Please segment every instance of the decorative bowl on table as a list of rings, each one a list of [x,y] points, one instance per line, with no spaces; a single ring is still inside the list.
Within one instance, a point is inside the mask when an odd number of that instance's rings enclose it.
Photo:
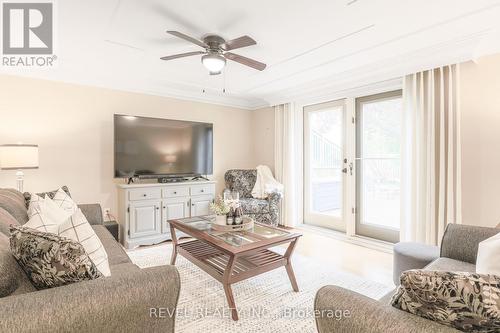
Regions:
[[[245,216],[241,219],[244,221],[240,224],[236,225],[230,225],[212,224],[212,229],[218,231],[230,232],[235,231],[243,231],[248,230],[253,228],[254,224],[254,220],[249,217]]]

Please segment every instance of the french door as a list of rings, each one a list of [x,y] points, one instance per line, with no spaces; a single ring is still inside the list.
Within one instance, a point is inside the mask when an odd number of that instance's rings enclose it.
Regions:
[[[346,188],[346,176],[349,172],[349,161],[346,156],[346,100],[335,101],[304,107],[304,187],[304,223],[342,231],[346,230],[345,220],[347,211]]]
[[[304,223],[346,232],[350,235],[358,235],[396,243],[399,239],[400,209],[400,146],[402,122],[402,91],[395,91],[382,94],[346,99],[313,105],[304,107]]]
[[[363,97],[356,99],[356,217],[356,234],[391,242],[399,242],[400,216],[400,148],[402,125],[402,91],[395,91],[386,93]]]

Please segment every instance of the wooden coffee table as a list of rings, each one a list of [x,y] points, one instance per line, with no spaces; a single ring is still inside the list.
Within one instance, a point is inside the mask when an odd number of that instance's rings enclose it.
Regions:
[[[281,267],[285,266],[290,281],[294,291],[298,292],[299,290],[291,264],[291,257],[298,239],[302,234],[288,232],[284,230],[256,223],[252,230],[235,232],[221,232],[210,229],[210,217],[195,217],[169,221],[173,245],[171,264],[175,265],[177,254],[180,254],[217,280],[222,283],[231,312],[232,320],[238,320],[238,315],[231,287],[232,284]],[[179,243],[174,230],[178,230],[194,238],[195,240]],[[289,244],[284,255],[269,250],[269,248],[288,243]]]

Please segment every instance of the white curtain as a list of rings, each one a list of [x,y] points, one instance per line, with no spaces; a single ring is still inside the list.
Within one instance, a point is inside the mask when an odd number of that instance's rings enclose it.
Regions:
[[[285,226],[292,227],[300,224],[301,207],[298,203],[302,202],[300,191],[302,185],[301,158],[301,149],[302,145],[301,138],[300,114],[293,103],[274,106],[275,118],[275,175],[277,180],[284,185],[284,190],[279,224]]]
[[[436,245],[440,243],[447,223],[461,223],[461,149],[459,87],[459,65],[452,65],[409,75],[404,78],[403,99],[404,106],[403,125],[401,190],[402,195],[401,226],[401,240],[421,242]]]

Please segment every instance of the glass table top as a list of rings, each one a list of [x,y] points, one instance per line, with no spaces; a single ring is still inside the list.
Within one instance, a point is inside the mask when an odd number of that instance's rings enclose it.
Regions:
[[[264,239],[269,239],[289,234],[287,233],[289,232],[259,224],[254,224],[253,228],[245,231],[228,232],[212,230],[211,226],[215,221],[215,216],[202,216],[198,217],[186,218],[178,220],[181,223],[200,231],[204,231],[216,238],[222,240],[229,245],[239,247],[248,244],[260,241]]]

